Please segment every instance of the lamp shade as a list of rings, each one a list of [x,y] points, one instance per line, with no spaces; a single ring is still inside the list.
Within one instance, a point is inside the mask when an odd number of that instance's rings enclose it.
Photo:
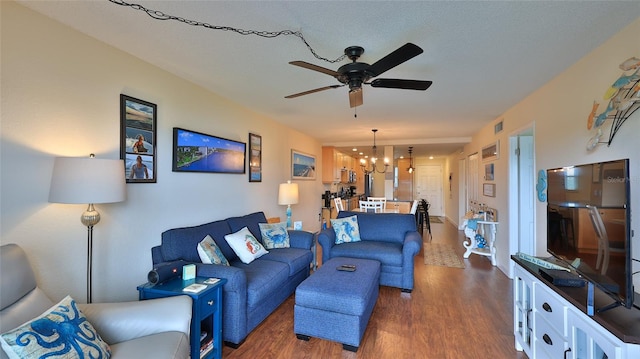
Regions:
[[[283,183],[279,185],[278,204],[281,205],[286,205],[297,204],[299,196],[298,185],[297,183],[291,183],[291,181],[287,181],[287,183]]]
[[[91,204],[120,202],[126,200],[126,191],[124,165],[123,160],[101,159],[86,157],[59,157],[55,158],[49,194],[49,202],[56,203],[81,204]]]

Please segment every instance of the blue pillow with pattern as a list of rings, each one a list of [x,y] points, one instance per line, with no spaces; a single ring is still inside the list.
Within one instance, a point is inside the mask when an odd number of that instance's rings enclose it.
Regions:
[[[0,340],[3,349],[11,359],[17,358],[21,359],[38,358],[61,358],[70,359],[75,358],[108,359],[111,355],[111,350],[109,346],[100,336],[84,315],[77,307],[75,300],[68,296],[38,317],[16,328],[1,335]]]
[[[217,244],[210,235],[207,235],[202,241],[198,243],[197,248],[198,253],[202,263],[207,264],[218,264],[228,266],[230,265],[228,261],[220,249]]]
[[[266,249],[283,248],[290,248],[290,240],[286,226],[286,223],[259,223],[259,227],[261,232],[262,239]]]
[[[361,241],[358,224],[357,217],[358,216],[354,215],[353,216],[336,219],[331,219],[331,224],[336,236],[335,244],[339,244],[351,242],[356,242]]]

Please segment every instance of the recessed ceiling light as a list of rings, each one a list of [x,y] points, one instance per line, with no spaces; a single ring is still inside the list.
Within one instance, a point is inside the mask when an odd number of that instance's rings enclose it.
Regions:
[[[433,156],[429,156],[429,159],[434,159],[434,157]]]
[[[353,148],[352,150],[353,152],[357,152],[358,151],[357,148]]]

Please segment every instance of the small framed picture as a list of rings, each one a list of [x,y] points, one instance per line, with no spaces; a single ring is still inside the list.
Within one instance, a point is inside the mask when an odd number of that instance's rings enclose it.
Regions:
[[[292,149],[291,152],[292,179],[299,179],[312,180],[316,179],[316,158],[314,155],[308,154]]]
[[[495,160],[499,158],[499,141],[496,141],[496,142],[488,145],[482,148],[481,155],[483,161],[488,161]]]
[[[488,181],[493,181],[494,179],[494,164],[492,163],[485,165],[485,174],[484,179]]]
[[[121,147],[120,156],[124,161],[126,182],[131,183],[156,183],[156,140],[157,118],[157,107],[155,104],[121,94],[120,99],[121,137],[120,143]]]
[[[293,225],[293,229],[296,230],[302,230],[302,221],[294,221]]]
[[[249,133],[249,182],[261,182],[262,178],[261,164],[262,160],[262,140],[261,136],[255,134]]]
[[[483,186],[483,195],[489,197],[495,197],[495,184],[491,183],[484,183]]]

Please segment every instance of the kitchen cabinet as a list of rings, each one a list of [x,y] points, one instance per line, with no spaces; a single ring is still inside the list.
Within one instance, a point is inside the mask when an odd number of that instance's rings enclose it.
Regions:
[[[324,146],[322,149],[322,183],[339,183],[341,180],[341,176],[342,154],[335,149],[335,147],[329,146]]]
[[[349,172],[354,170],[354,158],[338,151],[332,146],[323,146],[322,151],[322,183],[353,183],[350,179]]]

